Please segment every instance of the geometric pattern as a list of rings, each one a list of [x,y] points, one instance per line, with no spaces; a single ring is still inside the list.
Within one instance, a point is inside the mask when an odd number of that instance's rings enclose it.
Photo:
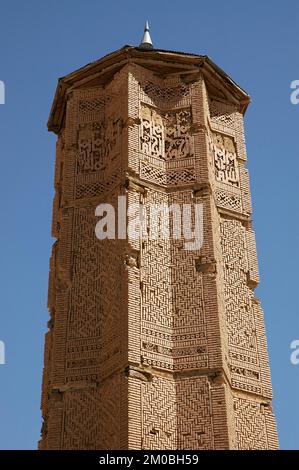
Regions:
[[[60,83],[51,114],[52,121],[62,120],[54,129],[58,134],[53,212],[53,234],[56,238],[50,263],[49,298],[50,321],[46,337],[42,404],[43,420],[40,449],[273,449],[278,448],[274,418],[271,409],[271,386],[262,312],[253,290],[259,281],[254,234],[251,225],[251,202],[244,136],[243,111],[249,96],[212,66],[202,67],[197,56],[157,50],[145,52],[126,47],[64,78]],[[128,236],[124,239],[98,240],[94,232],[98,220],[94,210],[102,202],[117,206],[118,196],[125,195],[128,203],[142,204],[146,208],[159,204],[179,206],[201,204],[203,214],[203,244],[191,250],[185,249],[186,233],[180,238],[153,239]]]
[[[267,436],[265,422],[265,416],[261,411],[262,405],[253,401],[241,399],[235,399],[236,423],[236,431],[238,439],[238,449],[243,450],[248,450],[252,449],[261,450],[268,450]]]
[[[100,410],[99,392],[95,389],[91,389],[83,393],[79,390],[66,393],[64,404],[65,408],[64,435],[63,447],[66,449],[75,449],[79,450],[83,447],[86,449],[91,449],[98,448],[99,442],[99,438],[98,438],[100,430],[99,424]],[[78,416],[80,416],[80,421],[78,424]],[[84,435],[84,439],[82,442],[82,435]]]

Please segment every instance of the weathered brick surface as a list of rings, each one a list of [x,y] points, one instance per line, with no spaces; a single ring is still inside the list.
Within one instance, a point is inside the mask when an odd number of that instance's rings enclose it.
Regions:
[[[244,138],[243,117],[245,93],[226,82],[216,69],[196,67],[196,57],[173,54],[168,57],[156,51],[141,54],[132,47],[117,53],[117,60],[108,57],[107,69],[100,62],[69,76],[61,99],[59,87],[49,126],[58,133],[52,232],[56,238],[50,263],[48,307],[50,311],[49,331],[46,335],[42,403],[44,422],[40,449],[277,449],[275,422],[271,410],[271,385],[262,310],[253,290],[259,281],[254,234],[251,227],[251,204]],[[203,204],[203,246],[193,251],[184,250],[184,240],[165,239],[159,240],[129,238],[120,240],[97,240],[95,233],[96,222],[95,209],[100,202],[110,203],[117,207],[117,198],[126,194],[127,204],[140,203],[148,208],[153,204]],[[53,124],[60,112],[60,124]]]

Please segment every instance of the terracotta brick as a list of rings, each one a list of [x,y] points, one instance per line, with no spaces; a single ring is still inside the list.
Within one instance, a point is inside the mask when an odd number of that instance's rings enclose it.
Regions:
[[[274,449],[278,447],[275,422],[271,409],[272,393],[262,310],[253,292],[259,280],[254,233],[251,228],[251,203],[244,136],[243,116],[250,98],[205,56],[142,50],[127,46],[63,78],[59,82],[49,121],[49,129],[58,134],[52,231],[56,238],[50,263],[48,307],[50,311],[49,331],[46,335],[42,401],[44,423],[39,448],[44,449]],[[148,208],[154,204],[203,204],[203,247],[190,251],[184,249],[184,239],[150,239],[98,240],[95,234],[97,219],[95,209],[102,201],[116,206],[120,195],[126,195],[127,204],[139,203]]]

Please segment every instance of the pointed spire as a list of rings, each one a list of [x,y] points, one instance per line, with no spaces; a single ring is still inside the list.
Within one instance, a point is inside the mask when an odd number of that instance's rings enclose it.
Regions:
[[[148,21],[146,21],[144,29],[144,33],[140,44],[139,47],[143,49],[153,49],[153,46],[149,30],[149,26]]]

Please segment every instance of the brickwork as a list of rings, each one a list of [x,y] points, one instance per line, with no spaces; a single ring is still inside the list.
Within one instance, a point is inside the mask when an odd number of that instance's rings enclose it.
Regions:
[[[46,335],[42,397],[43,427],[39,448],[45,449],[273,449],[278,447],[274,419],[271,409],[271,386],[262,309],[253,292],[259,281],[254,232],[251,227],[251,204],[243,125],[244,104],[249,97],[235,85],[228,85],[225,78],[211,64],[205,68],[197,57],[171,53],[168,60],[159,51],[143,52],[129,47],[108,56],[106,65],[99,61],[63,79],[66,87],[58,88],[48,127],[58,133],[56,158],[52,232],[55,238],[50,263],[48,307],[50,312],[49,329]],[[119,195],[127,196],[127,204],[139,203],[148,208],[154,204],[203,204],[203,246],[197,249],[185,251],[182,239],[135,239],[98,240],[95,234],[96,219],[95,210],[99,203],[110,203],[116,208]]]

